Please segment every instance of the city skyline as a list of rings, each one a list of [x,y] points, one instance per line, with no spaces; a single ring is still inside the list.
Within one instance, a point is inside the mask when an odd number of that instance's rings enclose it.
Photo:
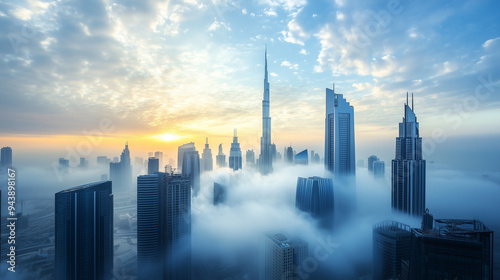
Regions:
[[[490,129],[498,115],[498,65],[492,62],[498,59],[500,39],[493,9],[498,3],[464,1],[455,6],[402,2],[392,11],[385,0],[358,6],[353,2],[317,3],[309,1],[273,1],[216,3],[200,4],[197,0],[163,6],[154,3],[131,6],[120,4],[114,9],[106,10],[97,2],[85,11],[95,15],[72,20],[62,15],[68,7],[50,3],[33,2],[16,4],[8,3],[0,7],[8,34],[23,36],[23,25],[32,23],[37,33],[14,46],[5,38],[2,96],[7,97],[0,110],[3,117],[12,116],[12,121],[1,124],[0,140],[17,150],[43,153],[32,149],[33,137],[44,151],[63,153],[59,148],[68,145],[74,148],[85,136],[82,132],[98,129],[100,120],[108,118],[115,129],[102,132],[106,136],[99,145],[93,147],[95,152],[110,150],[128,140],[137,152],[146,152],[148,145],[171,155],[177,146],[191,139],[201,151],[204,137],[210,137],[214,143],[230,143],[232,127],[239,127],[242,148],[259,150],[260,122],[254,117],[259,114],[263,62],[260,55],[266,43],[271,56],[269,81],[273,84],[273,142],[282,147],[294,139],[294,147],[322,152],[322,115],[317,108],[323,104],[322,91],[333,82],[356,109],[358,156],[364,158],[376,149],[382,149],[381,159],[388,162],[392,149],[384,143],[398,133],[391,124],[399,117],[397,108],[404,92],[412,90],[421,101],[418,111],[423,116],[420,121],[427,128],[421,136],[429,141],[436,128],[459,146],[467,148],[471,136],[486,138],[489,148],[495,148],[491,139],[499,133]],[[73,71],[61,72],[59,59],[70,58],[70,53],[83,51],[80,47],[66,43],[72,40],[83,46],[93,39],[101,40],[96,52],[84,53],[67,62],[83,73]],[[143,11],[135,20],[148,18],[149,24],[140,32],[122,19],[135,8]],[[55,70],[63,81],[34,79],[27,71],[45,72],[45,66]],[[122,85],[117,85],[118,78],[112,72],[118,58],[124,58],[124,65],[118,65],[127,75]],[[101,26],[91,23],[107,15],[113,20]],[[441,161],[451,153],[447,150],[430,155]],[[389,23],[377,22],[377,14],[387,14]],[[123,51],[136,46],[134,60]],[[168,62],[169,67],[156,64],[149,56]],[[207,47],[200,49],[194,37],[208,43]],[[94,81],[100,71],[110,71],[98,81]],[[189,110],[194,104],[203,114],[194,114]],[[235,120],[231,125],[223,121],[227,116]],[[382,108],[374,118],[372,107]],[[68,28],[57,31],[61,23],[67,23]],[[260,27],[250,28],[249,22],[260,23]],[[369,28],[379,32],[370,37]],[[14,71],[19,74],[12,78],[8,71]],[[51,24],[48,20],[51,16],[58,20]],[[39,87],[28,88],[34,83],[40,83]],[[174,87],[167,86],[176,78]],[[445,31],[450,36],[440,36]],[[136,37],[144,40],[131,41]],[[43,125],[38,119],[43,116]]]

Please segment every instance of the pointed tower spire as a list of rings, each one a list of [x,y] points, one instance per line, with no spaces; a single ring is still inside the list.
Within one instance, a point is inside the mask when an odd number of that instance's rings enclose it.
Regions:
[[[208,144],[208,137],[206,137],[206,144]]]
[[[268,79],[268,75],[267,64],[267,43],[265,46],[265,80],[267,83]]]
[[[237,129],[234,129],[234,137],[237,137]]]
[[[414,111],[414,104],[413,95],[413,91],[412,93],[412,111]]]
[[[407,96],[406,105],[408,105],[409,104],[408,99],[408,90],[407,92]]]

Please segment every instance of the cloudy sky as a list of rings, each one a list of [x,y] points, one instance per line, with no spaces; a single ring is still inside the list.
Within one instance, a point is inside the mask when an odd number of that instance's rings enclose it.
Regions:
[[[110,0],[60,1],[2,1],[0,5],[0,145],[13,147],[19,156],[41,150],[57,153],[54,157],[64,156],[68,147],[78,148],[89,134],[94,136],[90,157],[100,154],[119,155],[125,141],[129,141],[133,156],[145,156],[147,151],[161,150],[175,158],[176,146],[194,140],[199,150],[208,136],[213,152],[220,142],[228,149],[233,130],[237,128],[243,150],[254,148],[258,151],[261,126],[261,103],[263,88],[264,48],[267,43],[271,89],[271,111],[273,140],[281,152],[284,145],[323,151],[325,104],[325,89],[335,83],[336,92],[344,94],[355,108],[357,157],[365,159],[371,154],[377,154],[387,161],[393,157],[397,125],[401,120],[406,92],[414,93],[416,111],[427,147],[427,159],[457,158],[455,151],[481,141],[481,150],[463,150],[465,154],[478,159],[500,152],[496,142],[500,136],[500,26],[498,1],[370,1],[254,0],[114,1]]]

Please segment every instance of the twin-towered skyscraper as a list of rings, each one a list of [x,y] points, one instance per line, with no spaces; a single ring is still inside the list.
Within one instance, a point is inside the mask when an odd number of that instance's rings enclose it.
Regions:
[[[396,151],[395,158],[392,162],[391,199],[391,204],[393,209],[415,216],[422,216],[425,210],[425,179],[426,163],[422,156],[422,139],[419,135],[419,124],[416,116],[413,110],[413,94],[412,97],[412,107],[410,108],[408,102],[408,93],[407,100],[404,106],[404,113],[403,122],[399,123],[399,137],[396,138]]]

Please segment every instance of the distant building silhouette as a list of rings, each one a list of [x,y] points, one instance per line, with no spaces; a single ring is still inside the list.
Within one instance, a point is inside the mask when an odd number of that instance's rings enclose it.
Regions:
[[[59,158],[59,172],[64,173],[68,173],[69,169],[69,159]]]
[[[190,150],[183,153],[182,168],[182,175],[190,179],[191,185],[193,192],[193,196],[197,196],[200,190],[200,159],[198,151],[194,150]]]
[[[336,94],[333,89],[326,89],[326,108],[325,131],[325,168],[337,176],[351,175],[355,175],[355,157],[354,108],[344,99],[342,94]]]
[[[425,209],[425,175],[426,163],[422,156],[422,139],[419,135],[419,124],[413,110],[413,95],[412,98],[412,109],[408,104],[408,94],[407,101],[404,107],[404,115],[403,122],[399,124],[399,137],[396,138],[396,153],[395,158],[392,162],[391,179],[391,204],[393,209],[414,216],[422,216]]]
[[[179,174],[156,173],[156,174],[143,175],[138,177],[137,188],[137,279],[168,279],[187,280],[191,279],[191,183],[189,178]]]
[[[218,167],[226,167],[227,165],[226,161],[226,157],[224,153],[223,154],[222,145],[221,143],[218,148],[218,155],[216,157],[216,162]]]
[[[416,228],[412,229],[411,248],[411,257],[409,263],[409,279],[493,279],[493,231],[477,220],[445,219],[436,219],[432,228],[429,221],[423,222],[427,229],[420,229]]]
[[[178,153],[177,170],[178,172],[182,172],[183,162],[184,157],[184,153],[190,151],[195,151],[195,147],[194,142],[189,142],[191,143],[184,144],[178,147]]]
[[[105,167],[109,166],[109,164],[111,160],[106,156],[98,156],[96,160],[98,165],[107,166]]]
[[[270,173],[273,171],[272,160],[273,162],[272,154],[271,129],[270,106],[270,88],[268,79],[267,58],[267,48],[266,46],[265,57],[265,67],[264,84],[264,88],[262,106],[262,129],[261,146],[261,150],[258,162],[259,166],[259,170],[261,174],[265,175]]]
[[[159,168],[163,168],[164,167],[163,162],[163,152],[159,151],[157,151],[154,153],[154,157],[159,160],[158,164]]]
[[[202,154],[201,167],[201,171],[204,172],[212,171],[213,169],[213,159],[211,149],[209,148],[208,139],[207,137],[205,147]]]
[[[332,180],[328,178],[312,177],[306,178],[298,177],[296,192],[296,200],[295,205],[297,209],[309,213],[313,217],[319,220],[321,226],[325,228],[331,228],[333,225],[334,203],[334,193]]]
[[[301,240],[290,240],[282,234],[274,234],[270,235],[266,235],[265,245],[264,272],[264,280],[287,280],[300,279],[296,269],[301,265],[308,255],[308,244]]]
[[[159,172],[159,159],[155,157],[150,157],[148,160],[148,174],[153,174],[157,172]]]
[[[308,149],[304,150],[295,155],[294,160],[295,164],[309,165],[308,164]]]
[[[391,221],[387,221],[374,225],[373,230],[373,280],[399,279],[401,272],[401,264],[402,260],[409,260],[410,256],[411,240],[411,230],[410,226],[397,222]]]
[[[235,171],[236,171],[242,168],[242,153],[240,148],[240,144],[238,142],[237,131],[235,128],[234,133],[233,142],[231,145],[230,153],[229,158],[229,168],[231,168]]]
[[[376,156],[374,155],[370,155],[372,156],[368,157],[368,171],[373,172],[373,162],[374,162],[380,159]]]
[[[290,147],[285,147],[284,154],[285,159],[285,163],[289,164],[293,164],[294,155],[293,154],[293,149],[290,145]]]
[[[373,163],[373,173],[375,178],[384,178],[385,176],[385,162],[383,161],[378,160],[374,162]]]
[[[214,197],[213,204],[216,205],[225,203],[227,198],[227,188],[225,185],[214,182]]]
[[[10,147],[3,147],[0,151],[0,167],[4,168],[8,168],[12,167],[12,148]]]
[[[128,147],[128,143],[126,143],[125,147],[121,154],[119,163],[115,161],[110,163],[110,180],[112,181],[116,192],[119,190],[126,190],[132,187],[132,168],[131,163],[130,152]]]
[[[81,168],[87,168],[88,166],[88,159],[86,158],[80,157],[80,163],[78,167]]]
[[[254,166],[255,164],[255,152],[252,150],[247,150],[246,153],[246,162],[247,166]]]
[[[100,279],[107,280],[112,278],[113,262],[113,205],[112,184],[109,180],[80,186],[62,191],[55,194],[55,280],[76,279]]]

